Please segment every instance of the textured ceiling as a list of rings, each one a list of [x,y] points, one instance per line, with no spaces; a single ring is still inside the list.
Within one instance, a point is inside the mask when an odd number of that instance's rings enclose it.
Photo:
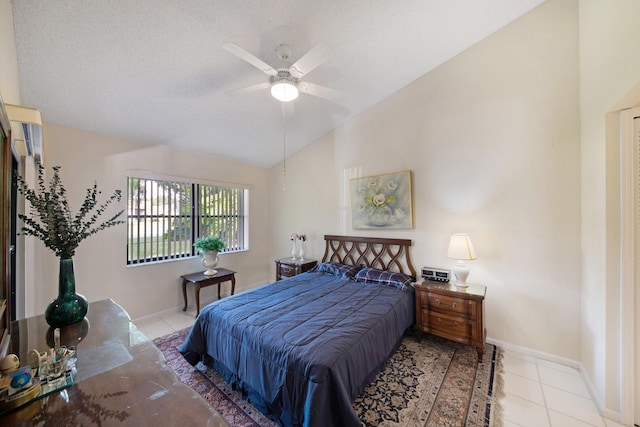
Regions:
[[[12,0],[23,106],[39,108],[45,121],[124,138],[173,146],[265,167],[275,166],[283,158],[283,111],[267,90],[231,95],[228,91],[268,81],[268,76],[222,48],[223,43],[234,43],[271,65],[278,66],[275,48],[284,43],[292,46],[292,63],[321,42],[329,47],[330,57],[302,79],[343,92],[341,104],[304,94],[294,101],[293,112],[286,122],[287,156],[323,136],[354,116],[398,90],[543,2],[539,0],[317,0],[245,1],[197,0]]]

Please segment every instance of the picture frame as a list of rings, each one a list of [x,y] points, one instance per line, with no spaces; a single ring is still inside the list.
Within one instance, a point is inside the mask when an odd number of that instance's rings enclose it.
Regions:
[[[413,229],[412,190],[412,175],[411,170],[350,179],[350,198],[352,229]]]

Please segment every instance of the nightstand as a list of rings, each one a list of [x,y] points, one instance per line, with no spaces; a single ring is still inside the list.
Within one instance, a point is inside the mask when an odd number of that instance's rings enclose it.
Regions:
[[[452,284],[443,284],[427,281],[414,284],[416,309],[416,328],[427,333],[475,347],[478,355],[478,360],[482,359],[486,337],[486,331],[484,325],[484,309],[483,305],[486,292],[486,286],[480,285],[470,285],[466,288],[460,288]]]
[[[294,260],[290,258],[276,259],[276,280],[280,280],[284,278],[292,277],[307,271],[311,269],[317,265],[317,261],[308,259],[300,260],[298,259]]]

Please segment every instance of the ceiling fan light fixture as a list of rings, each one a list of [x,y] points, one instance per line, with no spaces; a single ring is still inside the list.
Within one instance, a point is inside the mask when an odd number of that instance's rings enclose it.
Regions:
[[[284,102],[289,102],[294,100],[298,97],[299,93],[298,89],[295,85],[288,81],[280,81],[273,84],[271,88],[271,93],[274,98],[279,101]]]

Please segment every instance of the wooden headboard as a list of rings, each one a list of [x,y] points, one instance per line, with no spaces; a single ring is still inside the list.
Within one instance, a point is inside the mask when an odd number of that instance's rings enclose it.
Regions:
[[[416,271],[412,264],[409,252],[411,244],[411,239],[402,239],[380,238],[349,236],[325,235],[325,252],[321,262],[330,261],[353,265],[359,265],[400,272],[416,278]]]

